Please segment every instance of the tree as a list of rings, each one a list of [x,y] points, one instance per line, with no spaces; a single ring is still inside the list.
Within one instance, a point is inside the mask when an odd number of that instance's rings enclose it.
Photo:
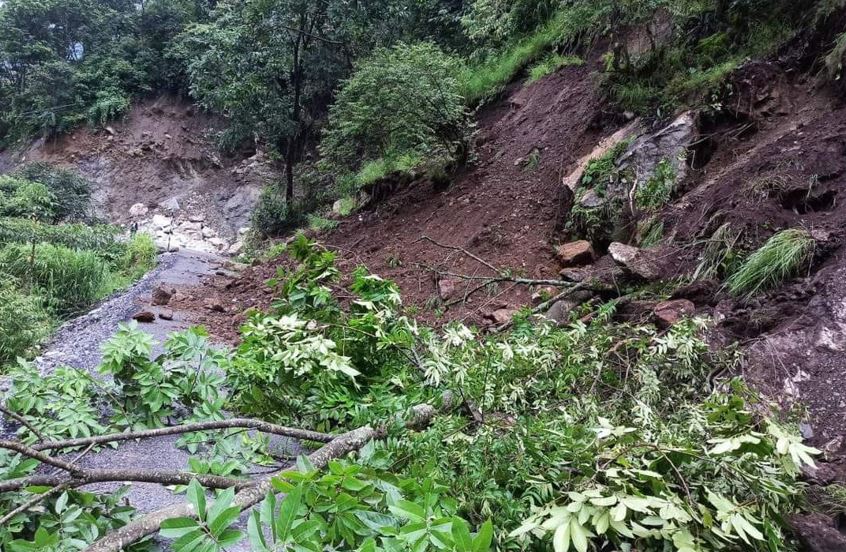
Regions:
[[[286,198],[290,202],[293,197],[294,166],[299,162],[320,117],[331,100],[332,87],[349,68],[345,42],[340,39],[339,25],[334,16],[338,14],[330,2],[315,2],[307,0],[261,0],[250,4],[232,1],[219,3],[213,23],[194,25],[184,36],[182,49],[189,56],[188,67],[191,94],[204,106],[224,114],[230,122],[229,137],[235,140],[251,137],[257,142],[271,145],[285,162]]]
[[[453,159],[463,145],[467,119],[459,78],[462,63],[456,58],[446,54],[433,43],[399,44],[392,48],[379,50],[361,63],[352,77],[344,83],[331,110],[329,124],[324,135],[321,151],[331,163],[343,170],[357,170],[364,161],[379,159],[389,160],[405,155]]]

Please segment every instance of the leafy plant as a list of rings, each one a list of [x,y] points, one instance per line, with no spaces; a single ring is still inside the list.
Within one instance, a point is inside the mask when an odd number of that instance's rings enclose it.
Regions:
[[[457,156],[465,139],[467,120],[458,80],[461,64],[458,59],[447,54],[431,43],[404,44],[400,43],[389,49],[380,49],[359,64],[355,73],[342,86],[330,111],[330,117],[321,146],[322,154],[337,167],[355,172],[378,159],[384,164],[410,165],[407,161],[425,155],[431,159],[441,157],[451,160]],[[386,166],[377,171],[382,174],[394,169]],[[361,177],[358,181],[374,179]]]
[[[803,266],[810,262],[815,248],[815,242],[808,232],[802,229],[791,229],[782,231],[774,235],[747,259],[743,263],[726,281],[726,286],[732,294],[750,297],[756,293],[770,288],[797,274]]]
[[[577,56],[565,55],[554,53],[549,55],[529,69],[529,77],[527,81],[528,84],[535,82],[546,76],[550,75],[564,67],[584,65],[584,60]]]
[[[49,317],[38,297],[22,293],[20,288],[13,279],[5,277],[4,281],[0,282],[0,367],[12,362],[18,357],[25,357],[46,335],[49,329]]]

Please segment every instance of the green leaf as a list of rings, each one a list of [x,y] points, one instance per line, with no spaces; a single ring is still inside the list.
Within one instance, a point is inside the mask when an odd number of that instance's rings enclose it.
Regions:
[[[303,492],[303,487],[300,485],[292,490],[283,500],[280,509],[279,514],[275,521],[276,533],[276,538],[278,542],[287,542],[291,536],[291,531],[297,514],[299,510]]]
[[[186,495],[189,502],[193,507],[200,521],[205,521],[206,509],[206,503],[205,490],[196,479],[192,479],[188,486]]]
[[[568,552],[570,545],[570,523],[563,523],[556,528],[553,537],[553,544],[554,552]]]
[[[452,524],[452,536],[457,552],[475,552],[473,540],[467,522],[458,517],[454,517]]]
[[[261,515],[259,511],[253,510],[250,515],[248,520],[247,531],[249,541],[253,550],[260,552],[267,552],[268,550],[267,542],[262,528],[261,519]]]
[[[491,547],[494,534],[492,520],[488,520],[480,527],[479,531],[474,540],[473,546],[474,552],[488,552]]]
[[[191,518],[183,517],[165,520],[161,525],[160,533],[164,538],[173,539],[178,539],[184,535],[200,529],[197,521]]]
[[[423,521],[426,517],[426,512],[422,506],[406,500],[400,500],[395,506],[389,506],[389,510],[399,516],[414,521]]]
[[[575,519],[571,519],[570,524],[570,537],[575,548],[579,552],[586,552],[588,547],[587,534],[582,525]]]

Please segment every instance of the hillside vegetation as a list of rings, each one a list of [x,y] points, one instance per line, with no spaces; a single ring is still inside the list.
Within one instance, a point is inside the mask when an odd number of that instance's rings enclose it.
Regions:
[[[253,216],[255,265],[195,292],[202,302],[221,289],[232,295],[203,306],[204,321],[219,315],[237,343],[224,347],[204,328],[188,328],[158,344],[133,321],[117,328],[94,372],[73,365],[43,372],[26,360],[53,322],[75,315],[150,268],[155,248],[141,235],[128,242],[88,215],[89,184],[72,173],[36,164],[0,178],[0,363],[11,377],[0,398],[0,549],[14,551],[359,551],[794,552],[808,546],[792,517],[806,511],[829,520],[846,513],[845,487],[820,467],[834,452],[806,444],[803,405],[765,393],[748,374],[744,347],[765,333],[724,332],[727,317],[750,321],[773,303],[809,300],[808,281],[772,297],[763,295],[819,268],[838,244],[835,189],[843,170],[813,171],[844,151],[842,142],[809,154],[786,132],[771,140],[772,156],[741,189],[718,170],[697,176],[698,194],[732,188],[709,204],[676,206],[688,172],[708,162],[687,155],[757,161],[755,146],[738,153],[707,150],[722,135],[740,135],[756,125],[733,94],[744,89],[732,77],[749,61],[816,44],[816,51],[797,53],[790,66],[835,91],[844,52],[840,2],[733,0],[393,0],[113,1],[5,0],[0,9],[0,141],[9,148],[41,135],[48,139],[82,124],[102,126],[123,115],[136,98],[165,90],[181,93],[226,121],[216,139],[223,150],[266,153],[279,165],[281,181],[269,183]],[[521,202],[553,219],[556,268],[550,277],[545,266],[500,265],[464,248],[484,244],[487,253],[513,246],[491,214],[494,202],[522,233],[523,244],[552,243],[510,207]],[[443,243],[423,234],[389,252],[366,240],[368,220],[394,217],[383,233],[434,219],[433,210],[472,217],[473,239]],[[191,457],[181,470],[87,463],[106,449],[170,436]],[[524,123],[546,139],[576,128],[554,172],[546,148],[511,151]],[[553,207],[500,191],[517,186],[510,174],[536,174],[543,167],[557,198]],[[134,483],[156,484],[174,491],[175,501],[150,512],[127,499]],[[479,205],[471,195],[416,203],[459,182],[496,195]],[[530,289],[531,306],[496,305],[502,289]],[[483,328],[449,313],[475,301],[489,319]],[[408,260],[420,241],[444,254],[434,266]],[[376,257],[407,280],[401,286],[361,264]],[[406,183],[412,190],[389,201],[390,214],[370,209]],[[333,249],[307,237],[339,226]],[[262,308],[239,309],[235,294],[247,295]],[[542,125],[520,112],[527,102],[545,119]],[[803,227],[808,212],[829,226]],[[546,97],[519,93],[543,85]],[[680,143],[660,144],[667,135],[680,135]],[[474,266],[459,273],[453,258]],[[785,387],[802,381],[786,371]],[[702,296],[707,310],[687,298]]]

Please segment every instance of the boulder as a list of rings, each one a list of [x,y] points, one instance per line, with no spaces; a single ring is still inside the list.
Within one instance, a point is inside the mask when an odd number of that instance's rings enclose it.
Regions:
[[[660,273],[658,269],[651,261],[648,254],[639,248],[627,245],[618,242],[614,242],[609,245],[608,252],[613,260],[631,274],[647,281],[652,281],[660,279]]]
[[[586,271],[582,269],[576,268],[565,268],[558,273],[561,279],[566,281],[579,283],[584,281],[588,275]]]
[[[154,288],[151,293],[151,304],[154,306],[164,306],[169,304],[175,290],[167,290],[161,285]]]
[[[513,317],[519,310],[512,308],[500,308],[485,315],[485,318],[490,321],[497,325],[502,325],[510,322]]]
[[[173,321],[174,319],[174,315],[173,311],[168,311],[164,312],[160,312],[158,316],[159,316],[160,319],[167,321]]]
[[[790,522],[795,534],[805,551],[810,552],[841,552],[846,551],[846,535],[837,530],[832,520],[823,514],[812,513],[810,514],[796,515],[791,518]]]
[[[234,243],[228,248],[227,253],[230,255],[236,256],[240,254],[243,250],[244,246],[244,242],[240,240]]]
[[[139,218],[145,216],[149,210],[145,204],[141,203],[136,203],[130,207],[129,211],[129,215],[134,218]]]
[[[217,237],[213,237],[209,239],[208,238],[209,245],[210,244],[220,250],[228,247],[228,244],[223,240]]]
[[[558,301],[551,306],[544,316],[557,324],[555,325],[562,326],[568,324],[570,320],[570,315],[572,311],[593,297],[593,295],[590,291],[585,290],[578,291],[563,299]]]
[[[142,323],[151,323],[155,322],[156,318],[155,314],[149,311],[142,311],[135,314],[132,318],[136,321]]]
[[[191,214],[189,217],[189,221],[192,222],[197,223],[201,223],[205,221],[205,216],[202,214],[198,214],[194,213],[196,214]]]
[[[181,207],[177,198],[173,197],[158,205],[163,209],[172,213],[176,213],[176,212],[180,211]]]
[[[695,305],[690,301],[686,299],[677,299],[663,302],[656,305],[653,312],[658,326],[665,329],[674,325],[683,319],[689,317],[695,313]]]
[[[204,306],[209,310],[213,312],[223,313],[227,311],[219,299],[213,298],[206,298],[204,301]]]
[[[202,236],[207,239],[209,239],[217,236],[217,233],[213,228],[206,226],[202,228]]]
[[[152,226],[156,229],[164,229],[170,227],[172,222],[172,219],[163,215],[157,214],[153,216],[152,222]]]
[[[178,229],[188,232],[202,232],[203,229],[202,222],[184,221],[178,225]]]
[[[443,278],[438,281],[438,294],[441,300],[448,301],[456,297],[459,291],[460,281],[455,279]]]
[[[556,250],[557,257],[561,264],[565,267],[583,266],[592,262],[595,256],[594,250],[590,242],[585,240],[580,240],[560,245]]]

